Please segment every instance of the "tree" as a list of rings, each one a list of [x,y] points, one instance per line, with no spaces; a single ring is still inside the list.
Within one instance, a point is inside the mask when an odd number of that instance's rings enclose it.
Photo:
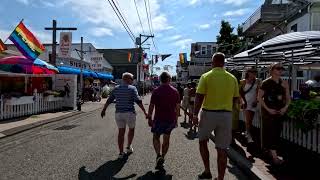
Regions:
[[[231,25],[228,21],[222,20],[221,22],[220,35],[217,36],[218,51],[222,52],[228,56],[230,56],[236,53],[237,53],[241,46],[239,36],[233,33],[234,28]],[[238,32],[241,32],[239,28],[238,26]]]

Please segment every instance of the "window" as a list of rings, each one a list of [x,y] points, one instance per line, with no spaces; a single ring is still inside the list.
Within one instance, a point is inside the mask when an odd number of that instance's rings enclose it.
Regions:
[[[207,45],[207,49],[208,53],[207,51],[208,55],[212,55],[212,45]]]
[[[201,55],[206,55],[206,47],[203,46],[201,49]]]
[[[216,53],[216,47],[212,47],[212,54]]]
[[[291,30],[289,31],[293,32],[297,32],[297,24],[295,24],[291,26]]]

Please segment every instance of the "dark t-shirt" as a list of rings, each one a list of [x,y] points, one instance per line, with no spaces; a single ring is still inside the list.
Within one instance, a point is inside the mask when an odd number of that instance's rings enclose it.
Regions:
[[[262,82],[261,88],[264,92],[264,94],[263,98],[265,103],[269,108],[279,110],[285,106],[285,101],[286,97],[285,88],[281,85],[282,81],[280,79],[279,83],[278,83],[271,79],[268,79]]]
[[[176,105],[179,104],[180,99],[179,96],[177,89],[176,89],[170,85],[161,85],[161,86],[155,89],[152,94],[151,99],[151,104],[155,104],[155,113],[154,120],[157,121],[172,123],[176,120]]]

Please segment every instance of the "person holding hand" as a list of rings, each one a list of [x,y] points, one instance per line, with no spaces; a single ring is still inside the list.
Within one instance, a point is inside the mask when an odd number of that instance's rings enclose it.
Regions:
[[[139,97],[138,92],[136,87],[132,85],[133,83],[133,74],[127,72],[122,74],[122,85],[116,86],[114,90],[110,93],[109,97],[101,113],[102,119],[105,115],[105,112],[108,106],[116,100],[116,105],[115,120],[118,127],[118,135],[119,159],[125,158],[124,147],[124,138],[126,130],[126,126],[130,127],[129,128],[128,137],[128,141],[126,151],[127,155],[133,153],[132,143],[134,136],[135,127],[136,121],[136,114],[134,106],[134,103],[137,103],[144,113],[147,118],[146,111],[142,103],[142,101]]]

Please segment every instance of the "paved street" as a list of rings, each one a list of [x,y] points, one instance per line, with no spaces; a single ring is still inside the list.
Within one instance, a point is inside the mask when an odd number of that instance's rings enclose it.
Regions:
[[[197,174],[203,170],[203,166],[199,155],[197,139],[190,140],[186,137],[187,129],[180,127],[173,132],[169,152],[166,159],[166,174],[155,173],[154,169],[155,163],[155,156],[152,144],[152,136],[146,122],[140,110],[138,110],[136,135],[133,146],[135,151],[126,162],[117,161],[118,150],[116,144],[116,125],[114,121],[114,104],[106,111],[107,117],[100,119],[100,110],[78,115],[61,121],[49,124],[9,137],[0,140],[0,180],[13,179],[53,179],[60,180],[68,179],[93,180],[125,179],[172,179],[185,180],[196,179]],[[225,180],[242,179],[247,179],[245,175],[229,161],[226,177]],[[213,158],[214,143],[210,143],[211,151],[211,169],[217,176],[216,157]],[[148,99],[150,98],[144,98],[146,108]],[[58,129],[65,126],[65,130]]]

